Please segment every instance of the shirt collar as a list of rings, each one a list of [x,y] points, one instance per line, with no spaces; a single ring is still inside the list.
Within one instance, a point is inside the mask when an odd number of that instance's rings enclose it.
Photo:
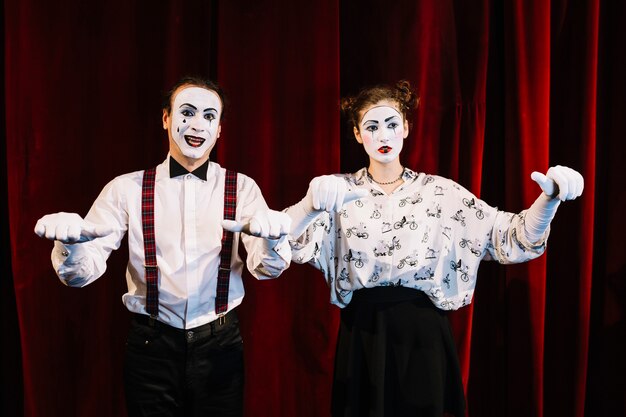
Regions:
[[[209,160],[205,161],[202,165],[191,172],[185,168],[172,157],[170,156],[169,166],[170,178],[173,178],[190,173],[196,176],[196,177],[205,181],[207,180],[207,175]]]

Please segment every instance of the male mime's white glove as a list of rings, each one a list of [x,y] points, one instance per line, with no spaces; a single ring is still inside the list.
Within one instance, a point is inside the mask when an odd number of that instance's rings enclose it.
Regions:
[[[100,225],[85,221],[82,217],[75,213],[58,212],[60,213],[49,214],[44,216],[37,221],[34,231],[38,236],[53,240],[57,240],[65,244],[81,243],[101,237],[106,236],[113,232],[111,228],[105,225]]]
[[[288,234],[291,226],[291,218],[285,213],[269,209],[265,210],[257,210],[250,218],[245,221],[239,222],[231,220],[222,220],[222,227],[226,230],[233,232],[242,232],[254,236],[267,239],[277,239]]]
[[[531,174],[531,178],[540,186],[543,192],[526,212],[525,223],[526,236],[530,242],[537,242],[544,234],[547,228],[552,220],[561,201],[572,200],[580,196],[584,187],[584,180],[581,174],[570,168],[558,165],[548,169],[545,175],[536,171]]]
[[[368,195],[368,190],[360,188],[351,189],[343,177],[331,175],[324,175],[313,178],[309,185],[307,193],[303,199],[295,205],[288,208],[285,212],[292,218],[292,225],[290,235],[295,239],[302,235],[306,229],[315,219],[320,214],[325,211],[330,212],[338,212],[345,204]]]

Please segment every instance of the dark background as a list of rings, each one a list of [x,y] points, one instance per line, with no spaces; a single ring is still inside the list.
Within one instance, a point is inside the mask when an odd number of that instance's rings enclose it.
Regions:
[[[1,263],[2,371],[1,406],[4,416],[124,416],[121,369],[129,313],[123,308],[125,248],[112,255],[106,275],[85,289],[70,289],[59,283],[48,260],[52,244],[32,233],[37,218],[57,210],[85,214],[103,186],[116,175],[153,166],[166,158],[167,138],[161,127],[161,95],[182,75],[197,74],[218,80],[231,101],[214,157],[222,165],[254,177],[272,208],[281,209],[300,200],[313,176],[359,169],[368,161],[339,114],[339,98],[367,85],[408,79],[421,95],[421,105],[412,116],[412,129],[402,157],[411,169],[451,177],[490,203],[511,212],[527,208],[540,192],[529,173],[560,163],[582,172],[587,184],[581,199],[563,204],[554,220],[547,255],[528,264],[511,266],[483,263],[473,304],[451,315],[467,390],[469,416],[625,416],[625,248],[623,176],[626,98],[625,13],[623,2],[595,0],[539,0],[285,1],[111,1],[107,2],[4,0],[2,112],[2,157],[6,164],[0,185],[3,247]],[[246,414],[254,417],[328,416],[338,310],[332,306],[322,277],[308,265],[294,265],[278,279],[263,283],[246,276],[246,299],[240,309],[246,347]]]

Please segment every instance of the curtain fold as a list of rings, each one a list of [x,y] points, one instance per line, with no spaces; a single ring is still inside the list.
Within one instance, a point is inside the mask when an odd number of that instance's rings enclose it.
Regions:
[[[287,0],[247,4],[221,1],[218,56],[218,79],[227,92],[232,106],[223,126],[218,152],[220,162],[256,179],[270,207],[279,210],[296,203],[305,195],[310,180],[315,176],[339,171],[339,32],[338,1],[299,3]],[[318,417],[328,414],[338,316],[338,309],[330,305],[328,289],[320,273],[309,266],[293,264],[278,280],[259,282],[246,276],[246,297],[241,308],[243,334],[246,345],[246,415],[263,417],[288,416]]]
[[[558,413],[575,416],[583,416],[585,410],[590,333],[590,321],[594,241],[594,223],[588,220],[595,218],[596,185],[596,144],[604,142],[597,137],[598,81],[599,68],[598,52],[600,3],[593,1],[574,3],[564,2],[553,2],[551,24],[551,53],[550,157],[551,164],[557,163],[578,167],[585,178],[585,198],[569,210],[560,210],[562,215],[554,225],[554,234],[559,236],[561,246],[553,245],[548,255],[547,274],[549,278],[547,286],[545,362],[545,401],[544,414],[549,416]],[[577,256],[571,257],[572,251]]]
[[[505,209],[514,212],[529,207],[539,194],[538,187],[529,177],[532,171],[546,172],[549,165],[550,71],[550,36],[550,3],[532,0],[510,2],[505,5],[505,74],[506,104],[505,135]],[[547,257],[543,256],[529,263],[507,267],[506,271],[508,316],[508,369],[515,377],[515,385],[508,393],[508,415],[520,416],[527,415],[543,417],[545,303],[546,267]],[[514,387],[528,387],[523,390]]]
[[[484,261],[472,305],[450,314],[465,382],[469,417],[623,415],[626,411],[624,373],[626,272],[623,179],[626,98],[625,5],[601,0],[430,1],[326,0],[309,4],[284,0],[247,2],[190,1],[158,3],[143,1],[90,3],[68,0],[61,5],[30,0],[4,0],[4,110],[6,222],[3,239],[11,244],[2,295],[3,323],[3,352],[22,357],[3,362],[3,374],[22,376],[11,389],[23,395],[23,403],[2,406],[12,416],[19,407],[25,416],[125,416],[121,373],[128,314],[120,300],[124,291],[125,245],[112,256],[105,276],[82,290],[60,285],[48,261],[52,244],[32,233],[36,220],[47,212],[70,211],[84,215],[103,186],[116,175],[153,166],[164,159],[169,144],[161,125],[161,93],[184,74],[198,74],[218,80],[230,101],[213,159],[222,165],[256,179],[271,208],[282,209],[302,199],[313,176],[359,170],[368,160],[339,113],[339,98],[369,85],[408,79],[421,95],[401,162],[414,170],[450,177],[501,210],[517,212],[528,207],[541,192],[529,175],[559,163],[579,170],[586,179],[582,198],[562,204],[554,218],[546,255],[525,265],[503,266]],[[246,415],[258,417],[328,416],[338,315],[320,273],[308,265],[293,265],[277,280],[261,281],[245,276],[246,297],[240,311],[246,354]]]
[[[624,257],[626,246],[624,224],[622,218],[626,208],[626,199],[624,193],[614,191],[623,189],[623,168],[626,164],[626,153],[624,149],[623,139],[626,132],[626,121],[622,116],[626,107],[626,81],[623,75],[626,71],[626,55],[621,47],[626,39],[626,31],[623,24],[626,11],[626,4],[604,1],[599,4],[600,9],[598,31],[598,62],[596,122],[595,195],[595,206],[593,222],[593,267],[591,298],[588,375],[585,408],[586,415],[626,415],[626,380],[622,377],[626,372],[626,359],[623,354],[626,337],[626,264]],[[592,221],[583,211],[584,223]],[[570,31],[572,37],[577,32],[573,24]]]

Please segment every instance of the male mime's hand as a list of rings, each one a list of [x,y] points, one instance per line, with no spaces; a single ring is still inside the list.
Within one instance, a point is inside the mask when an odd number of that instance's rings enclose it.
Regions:
[[[222,227],[226,230],[233,232],[239,232],[258,237],[269,239],[277,239],[289,233],[291,225],[291,218],[285,213],[268,209],[266,210],[258,210],[246,221],[239,222],[230,220],[222,220]]]
[[[60,213],[49,214],[44,216],[37,221],[34,231],[38,236],[53,240],[57,240],[67,244],[81,243],[105,236],[109,235],[113,231],[109,226],[95,224],[84,220],[82,217],[75,213],[58,212]]]
[[[584,187],[584,180],[581,174],[574,170],[568,167],[558,165],[548,169],[545,175],[536,171],[531,174],[531,178],[538,184],[546,195],[552,199],[558,198],[560,201],[573,200],[581,195]]]

